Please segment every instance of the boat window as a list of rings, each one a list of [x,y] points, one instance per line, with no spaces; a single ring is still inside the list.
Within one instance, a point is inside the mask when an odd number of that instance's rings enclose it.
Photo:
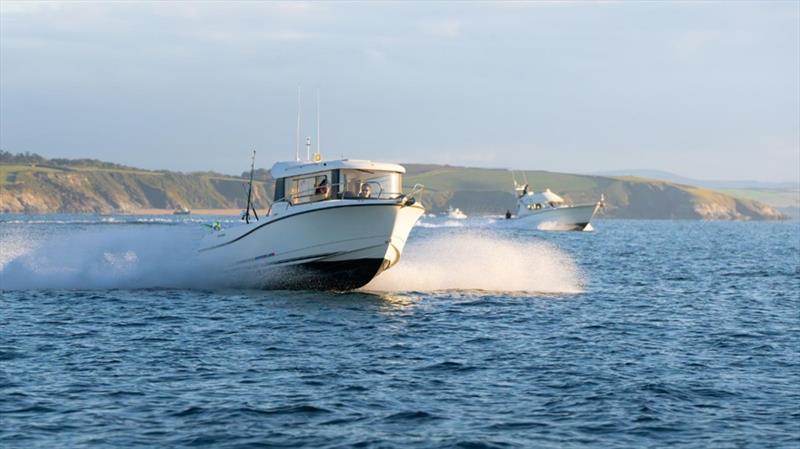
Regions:
[[[392,172],[347,169],[340,172],[340,197],[346,199],[391,199],[399,197],[402,193],[402,177],[400,173]]]
[[[330,199],[332,186],[330,172],[325,172],[306,176],[302,176],[287,178],[288,190],[286,197],[289,202],[293,204],[299,204],[320,201]]]
[[[273,197],[275,200],[279,200],[285,198],[285,179],[283,178],[278,178],[280,179],[276,179],[275,186],[275,191]]]

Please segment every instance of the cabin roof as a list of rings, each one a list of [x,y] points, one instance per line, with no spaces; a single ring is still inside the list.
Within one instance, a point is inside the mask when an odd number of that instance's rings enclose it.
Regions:
[[[313,162],[300,162],[292,161],[275,163],[271,170],[272,177],[276,179],[294,176],[310,174],[337,169],[353,169],[373,171],[384,171],[400,173],[405,173],[405,168],[398,164],[375,162],[367,160],[359,160],[341,159],[336,160]]]
[[[547,189],[543,192],[530,194],[529,193],[531,202],[545,203],[549,202],[560,203],[564,202],[563,198]]]

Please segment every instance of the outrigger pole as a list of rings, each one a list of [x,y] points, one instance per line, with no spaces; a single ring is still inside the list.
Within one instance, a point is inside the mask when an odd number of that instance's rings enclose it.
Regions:
[[[258,216],[255,208],[251,201],[252,193],[253,182],[254,172],[254,161],[256,152],[254,149],[251,162],[251,169],[249,181],[249,185],[247,197],[247,209],[242,217],[249,225],[250,213],[251,208],[257,222],[258,220]]]
[[[301,122],[300,99],[300,86],[298,83],[297,92],[297,114],[296,137],[296,149],[295,158],[296,162],[300,162],[300,132]]]

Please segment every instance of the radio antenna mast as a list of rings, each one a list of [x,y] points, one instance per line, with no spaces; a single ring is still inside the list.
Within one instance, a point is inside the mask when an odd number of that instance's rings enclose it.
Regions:
[[[317,87],[317,111],[316,115],[317,121],[317,149],[316,153],[315,158],[316,159],[320,158],[321,154],[320,145],[321,141],[320,140],[320,91]]]
[[[298,83],[297,92],[297,114],[296,137],[296,159],[295,157],[296,162],[300,162],[300,130],[301,122],[300,99],[300,86]]]

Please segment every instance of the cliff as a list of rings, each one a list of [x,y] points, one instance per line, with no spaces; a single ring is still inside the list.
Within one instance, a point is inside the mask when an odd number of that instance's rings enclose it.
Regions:
[[[245,178],[214,173],[183,173],[143,170],[95,161],[42,160],[35,163],[0,163],[0,212],[36,213],[45,212],[131,212],[146,208],[239,209],[246,207]],[[631,177],[588,176],[540,171],[515,172],[518,182],[527,179],[531,189],[537,191],[549,188],[574,203],[596,202],[603,193],[608,205],[600,214],[611,218],[761,220],[786,218],[775,209],[757,201],[732,196],[724,193],[682,184]],[[408,172],[404,182],[407,189],[419,182],[426,187],[420,198],[429,210],[436,213],[446,210],[449,205],[460,208],[468,214],[501,214],[514,209],[515,198],[512,192],[512,176],[509,170],[454,167],[449,166],[406,164]],[[254,199],[257,209],[267,208],[274,184],[265,171],[259,170],[254,187]]]
[[[217,209],[244,208],[246,203],[245,178],[212,174],[186,174],[170,172],[73,166],[69,167],[49,166],[0,165],[0,212],[24,212],[29,213],[52,212],[131,212],[138,209],[155,208],[173,209],[180,207]],[[256,181],[253,196],[256,207],[261,208],[267,207],[267,191],[273,190],[270,182]]]
[[[526,179],[532,191],[541,191],[548,188],[575,204],[595,202],[604,194],[607,207],[599,212],[601,216],[612,218],[749,220],[771,220],[787,218],[774,208],[754,200],[736,197],[720,192],[687,185],[643,178],[594,176],[568,174],[542,171],[515,171],[514,175],[519,183]],[[500,214],[515,208],[516,200],[512,192],[512,172],[502,169],[489,169],[407,164],[408,174],[404,182],[409,186],[418,183],[426,186],[423,196],[424,203],[434,212],[446,210],[449,205],[460,208],[467,213]]]

